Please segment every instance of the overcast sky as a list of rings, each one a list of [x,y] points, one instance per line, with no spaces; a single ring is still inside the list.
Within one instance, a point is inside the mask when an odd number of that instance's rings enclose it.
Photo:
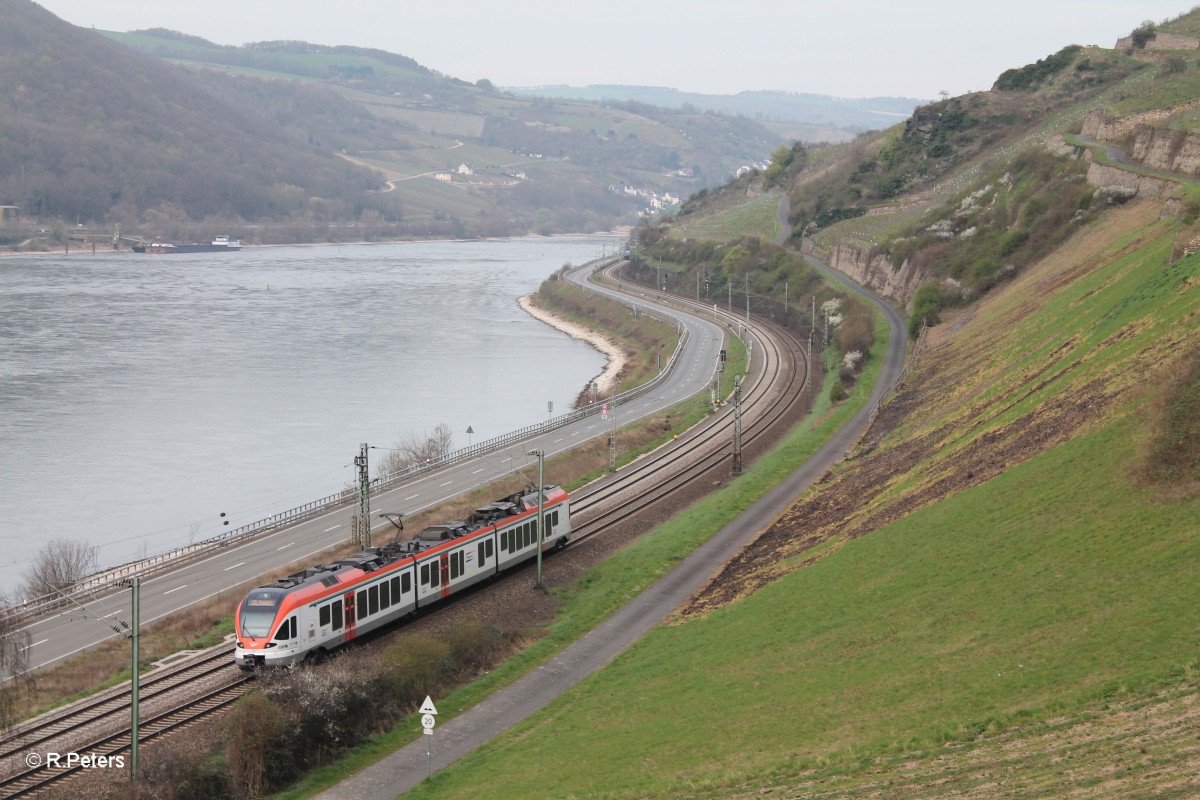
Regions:
[[[584,4],[567,0],[420,0],[45,0],[39,4],[74,25],[122,31],[162,26],[224,44],[283,39],[378,48],[409,56],[429,68],[471,82],[484,77],[501,86],[641,84],[720,94],[764,88],[848,97],[901,96],[933,99],[942,89],[956,94],[988,88],[1003,69],[1027,64],[1072,43],[1110,46],[1146,18],[1161,21],[1189,10],[1196,0],[1015,0],[982,4],[969,0],[848,0],[816,3],[811,0],[598,0]]]

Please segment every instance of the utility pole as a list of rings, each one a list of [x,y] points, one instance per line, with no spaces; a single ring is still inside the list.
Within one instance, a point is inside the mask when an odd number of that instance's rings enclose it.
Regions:
[[[788,313],[788,281],[785,280],[785,291],[784,295],[783,316],[785,324],[786,326],[786,322]]]
[[[741,410],[740,405],[742,376],[735,376],[733,429],[732,474],[739,476],[742,472],[742,433]]]
[[[136,576],[130,579],[132,628],[131,635],[132,646],[131,667],[131,704],[130,781],[136,781],[138,769],[139,727],[139,690],[140,686],[139,665],[140,595],[140,578]]]
[[[367,443],[360,443],[360,454],[354,460],[355,465],[358,469],[359,487],[359,526],[355,544],[362,549],[368,549],[371,545],[369,499],[368,448]]]
[[[529,455],[536,455],[538,459],[538,481],[537,485],[538,497],[538,514],[537,519],[538,543],[536,569],[536,579],[535,588],[543,589],[542,570],[542,564],[544,541],[544,450],[529,451]]]
[[[748,326],[750,322],[750,297],[748,281],[748,272],[745,275],[745,290],[746,312],[746,322]]]
[[[610,405],[610,413],[612,417],[609,435],[609,468],[611,472],[616,472],[617,452],[615,434],[615,408]]]
[[[730,314],[732,311],[732,279],[730,279],[727,284],[728,290],[728,310]]]

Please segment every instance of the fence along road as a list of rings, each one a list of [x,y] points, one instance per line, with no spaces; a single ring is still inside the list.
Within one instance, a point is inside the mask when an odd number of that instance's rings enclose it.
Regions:
[[[685,338],[670,369],[657,385],[615,407],[610,404],[608,421],[595,414],[565,415],[573,418],[558,426],[539,425],[524,429],[522,435],[482,452],[477,444],[469,456],[451,455],[445,462],[398,481],[393,487],[372,491],[372,510],[412,514],[535,462],[526,454],[529,449],[543,449],[549,457],[637,419],[660,412],[709,387],[725,336],[722,327],[640,297],[626,301],[681,324]],[[247,582],[281,565],[308,559],[331,546],[348,540],[354,503],[306,514],[297,522],[223,543],[174,566],[167,564],[141,581],[141,620],[144,625]],[[129,621],[129,590],[112,586],[78,594],[72,602],[31,618],[24,627],[30,634],[29,666],[34,669],[50,665],[120,634],[110,628]],[[379,537],[387,536],[388,522],[380,520],[372,524]],[[590,272],[594,264],[578,269]]]

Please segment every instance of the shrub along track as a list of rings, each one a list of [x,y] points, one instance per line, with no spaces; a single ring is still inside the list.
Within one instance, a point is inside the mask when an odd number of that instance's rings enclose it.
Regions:
[[[730,475],[733,409],[729,403],[680,437],[573,496],[574,539],[561,555],[546,560],[547,586],[566,585],[589,566],[712,489]],[[72,752],[129,758],[129,691],[127,686],[32,722],[2,743],[10,762],[2,767],[9,776],[0,781],[0,797],[25,797],[81,771],[77,768],[29,767],[24,756],[30,752]],[[755,358],[760,365],[744,384],[742,403],[742,452],[747,465],[806,411],[807,360],[795,335],[775,324],[753,318],[747,328],[758,343]],[[139,742],[195,722],[227,706],[244,693],[247,675],[232,665],[232,647],[224,644],[145,682],[143,702],[162,695],[161,708],[140,723]],[[557,602],[547,593],[528,591],[529,565],[438,605],[427,614],[419,612],[413,622],[369,639],[365,646],[385,645],[398,632],[449,628],[466,619],[482,619],[500,630],[549,622]],[[680,298],[671,298],[671,305],[714,317],[712,308]],[[724,325],[745,324],[743,320],[719,310],[714,315]],[[610,275],[606,281],[644,290],[639,284],[627,284]]]

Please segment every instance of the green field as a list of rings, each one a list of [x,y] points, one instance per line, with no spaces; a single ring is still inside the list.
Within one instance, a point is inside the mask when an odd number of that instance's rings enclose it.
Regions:
[[[743,236],[757,236],[767,242],[775,238],[780,230],[777,215],[779,195],[762,195],[753,199],[744,199],[728,203],[721,207],[681,218],[671,229],[672,238],[692,238],[728,241]]]

